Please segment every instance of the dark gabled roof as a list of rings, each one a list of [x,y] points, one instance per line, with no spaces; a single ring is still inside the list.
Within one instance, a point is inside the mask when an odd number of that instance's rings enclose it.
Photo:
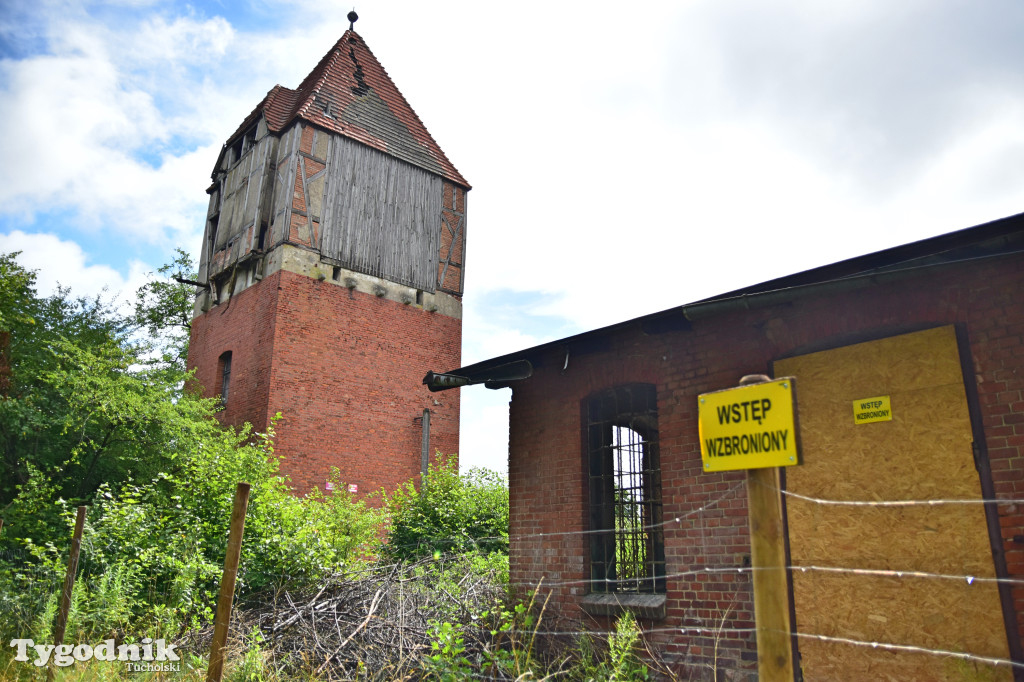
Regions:
[[[1024,212],[1010,217],[846,260],[764,282],[716,296],[547,343],[449,371],[444,374],[468,378],[471,384],[488,382],[489,387],[498,388],[509,384],[500,380],[501,372],[512,363],[536,359],[553,348],[573,348],[575,353],[607,349],[609,336],[629,328],[639,328],[649,333],[689,329],[692,320],[705,319],[726,312],[787,301],[805,295],[868,285],[932,267],[1011,255],[1024,255]]]
[[[817,284],[849,278],[956,262],[1024,250],[1024,213],[1002,219],[853,258],[764,282],[703,300],[691,305]]]
[[[440,176],[467,189],[471,186],[448,159],[360,36],[352,30],[348,30],[295,90],[276,85],[227,140],[229,144],[256,123],[261,116],[265,117],[269,130],[278,134],[297,118],[345,136]]]

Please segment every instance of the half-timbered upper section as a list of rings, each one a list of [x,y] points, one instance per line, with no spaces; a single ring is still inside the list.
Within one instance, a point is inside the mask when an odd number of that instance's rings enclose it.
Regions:
[[[305,252],[304,262],[332,269],[334,277],[350,272],[399,284],[422,293],[462,296],[466,215],[466,193],[471,187],[439,147],[359,35],[349,29],[295,90],[275,86],[225,143],[214,171],[199,277],[211,286],[197,306],[197,314],[237,293],[283,263],[268,256],[279,246],[289,245]]]

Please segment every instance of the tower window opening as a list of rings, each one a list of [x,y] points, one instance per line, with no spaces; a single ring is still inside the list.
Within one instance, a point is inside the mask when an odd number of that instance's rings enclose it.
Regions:
[[[209,250],[209,257],[211,257],[216,249],[217,243],[219,224],[219,213],[209,217],[209,229],[208,229],[210,249]]]
[[[248,130],[244,135],[243,140],[243,145],[242,152],[243,154],[253,147],[255,144],[256,133],[257,131],[255,127]]]
[[[232,145],[230,149],[230,157],[228,163],[229,167],[235,165],[241,159],[243,152],[243,138],[239,137]]]
[[[256,128],[252,127],[234,141],[231,146],[230,151],[230,157],[227,165],[232,166],[238,163],[245,153],[255,145]]]
[[[266,240],[268,225],[266,220],[261,221],[260,228],[258,233],[258,237],[257,248],[262,251],[266,248]]]
[[[341,274],[341,266],[333,266],[332,271],[332,281],[339,281]]]
[[[225,351],[219,358],[218,362],[220,382],[220,399],[222,404],[226,405],[228,401],[229,395],[232,366],[232,351]]]

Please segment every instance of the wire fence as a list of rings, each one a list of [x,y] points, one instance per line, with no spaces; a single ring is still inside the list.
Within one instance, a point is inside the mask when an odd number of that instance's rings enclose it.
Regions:
[[[52,553],[46,561],[24,549],[0,549],[0,563],[13,568],[13,574],[5,577],[8,591],[0,595],[0,618],[10,623],[21,618],[29,631],[42,630],[60,588],[64,570]],[[819,633],[797,630],[789,634],[799,641],[812,641],[898,653],[914,653],[943,660],[954,659],[991,667],[1024,670],[1024,662],[951,648],[930,647],[863,637],[855,633]],[[717,613],[672,626],[648,623],[638,631],[645,640],[676,643],[683,651],[689,646],[705,647],[711,642],[749,640],[756,632],[756,627],[732,627],[727,613]],[[823,574],[878,577],[899,581],[926,581],[957,582],[972,588],[987,585],[1024,587],[1024,578],[855,566],[794,564],[783,567],[793,574]],[[93,596],[116,597],[116,577],[108,575],[105,558],[120,549],[113,545],[95,547],[88,538],[83,544],[76,589]],[[1024,505],[1024,499],[833,500],[817,498],[777,489],[778,493],[816,505],[906,508],[951,505]],[[739,481],[709,501],[647,528],[688,530],[698,527],[707,532],[706,516],[739,494],[745,484]],[[777,570],[741,565],[706,565],[668,570],[669,592],[681,581],[728,576],[748,578],[760,570]],[[517,626],[506,629],[508,635],[551,638],[608,638],[609,630],[605,628]],[[584,592],[597,581],[584,578],[552,578],[542,572],[539,579],[511,584],[522,593],[541,594],[562,588],[580,588]],[[176,599],[175,586],[153,578],[146,587],[151,602],[170,604]],[[505,536],[470,539],[458,534],[434,540],[470,550],[492,542],[506,542]],[[598,531],[573,530],[522,534],[514,539],[514,544],[559,537],[586,536]],[[354,612],[352,627],[392,616],[363,604],[367,612]],[[749,581],[733,583],[730,598],[739,605],[749,600]],[[69,631],[82,626],[91,614],[73,609]],[[379,561],[372,567],[375,572],[399,570],[404,564]],[[342,642],[352,636],[338,624],[334,629]],[[468,672],[467,676],[479,679],[508,679]],[[235,621],[236,630],[247,625],[244,615]],[[132,614],[125,613],[122,618],[126,628]],[[708,538],[699,534],[702,551]],[[237,631],[236,637],[244,638],[244,633]],[[110,621],[116,629],[117,617]],[[285,585],[289,576],[282,576]]]
[[[789,573],[880,577],[900,581],[936,581],[961,583],[969,587],[988,585],[1024,588],[1024,578],[966,573],[933,572],[914,569],[884,569],[867,567],[808,564],[791,564],[782,568]],[[941,659],[955,659],[989,666],[1024,670],[1024,661],[957,650],[870,639],[853,633],[845,636],[796,630],[789,635],[800,640],[810,640],[878,650],[929,655]],[[875,508],[904,508],[917,507],[1023,505],[1024,499],[1014,498],[972,499],[945,498],[900,500],[835,500],[813,497],[778,488],[772,489],[779,494],[816,505]],[[749,636],[756,632],[756,627],[730,627],[696,624],[677,627],[649,627],[642,630],[644,637],[661,636],[696,637]],[[703,566],[668,572],[669,592],[673,590],[672,583],[705,576],[749,576],[759,571],[776,570],[742,565]],[[681,529],[688,523],[725,502],[744,486],[746,482],[739,482],[711,501],[649,528],[662,527],[666,530]],[[550,579],[544,574],[540,580],[515,584],[518,588],[535,589],[540,583],[547,589],[570,587],[588,588],[599,582],[585,578]],[[525,534],[516,539],[528,544],[527,540],[586,534],[600,531],[559,531],[554,532]],[[543,630],[536,634],[555,637],[567,637],[580,633],[575,630]]]

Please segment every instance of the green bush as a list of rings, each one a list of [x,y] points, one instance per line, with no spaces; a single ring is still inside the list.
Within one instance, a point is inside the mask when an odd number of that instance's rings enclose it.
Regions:
[[[497,553],[507,555],[509,507],[507,481],[497,472],[476,468],[460,476],[456,459],[438,454],[439,464],[430,468],[427,478],[418,488],[411,481],[386,498],[386,508],[391,518],[385,551],[392,559],[411,559],[427,555],[475,551],[485,554]]]
[[[377,551],[381,514],[345,493],[296,498],[278,472],[268,437],[254,441],[247,433],[221,429],[214,422],[209,436],[190,451],[179,452],[180,468],[174,474],[164,473],[144,484],[131,482],[116,490],[103,484],[91,502],[84,531],[75,606],[67,630],[81,637],[102,637],[114,632],[140,632],[170,636],[211,620],[226,549],[227,533],[236,483],[243,480],[251,484],[238,587],[244,594],[284,582],[293,587],[336,574]],[[47,533],[47,539],[17,538],[24,550],[17,561],[0,559],[0,635],[22,636],[31,623],[52,622],[52,603],[66,564],[74,509],[59,499],[52,504],[64,519],[60,527]],[[47,486],[43,481],[30,488],[36,494]]]

